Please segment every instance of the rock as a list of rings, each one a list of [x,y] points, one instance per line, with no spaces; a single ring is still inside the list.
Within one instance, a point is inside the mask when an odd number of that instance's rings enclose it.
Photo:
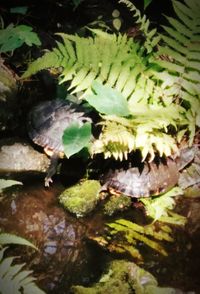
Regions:
[[[103,210],[105,215],[107,215],[111,216],[116,213],[122,211],[124,211],[131,206],[132,202],[132,201],[131,197],[126,196],[122,195],[118,196],[114,195],[113,196],[112,195],[106,203],[105,202],[104,208]]]
[[[87,215],[95,208],[100,196],[99,193],[101,185],[100,185],[99,181],[93,180],[86,180],[84,181],[79,183],[66,189],[67,190],[63,191],[59,198],[60,203],[65,207],[65,209],[72,213],[73,213],[78,217],[82,217]]]
[[[198,186],[200,183],[200,149],[196,147],[194,147],[195,152],[193,162],[188,167],[184,168],[182,172],[180,174],[178,182],[179,187],[186,190],[189,188],[196,185]],[[188,193],[185,190],[185,192],[184,194]]]
[[[184,293],[180,290],[168,287],[159,287],[157,281],[154,276],[147,271],[138,266],[134,263],[120,260],[115,260],[110,263],[106,273],[101,277],[99,281],[91,287],[75,286],[72,287],[72,294],[93,294],[100,293],[113,294],[111,293],[120,294],[130,294],[134,293],[137,294],[152,293],[175,294],[179,294]]]
[[[41,173],[46,172],[50,162],[48,157],[46,155],[35,150],[29,144],[25,142],[16,142],[14,138],[13,139],[3,140],[3,138],[0,142],[0,174],[8,174],[8,175],[16,173],[23,173],[34,172]]]

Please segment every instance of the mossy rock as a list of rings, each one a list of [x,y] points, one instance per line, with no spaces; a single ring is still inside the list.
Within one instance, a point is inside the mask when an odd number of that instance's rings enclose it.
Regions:
[[[111,216],[116,213],[120,211],[123,211],[130,207],[132,203],[131,197],[129,197],[122,195],[118,196],[114,195],[112,196],[111,196],[104,206],[104,214],[107,215]]]
[[[100,185],[99,181],[93,180],[85,180],[71,187],[70,187],[63,191],[59,198],[60,203],[64,206],[65,209],[72,213],[76,214],[77,217],[82,217],[87,215],[88,214],[95,208],[100,197],[99,193],[101,185]]]
[[[169,287],[159,287],[157,281],[153,275],[147,271],[140,267],[135,264],[136,263],[120,260],[115,260],[110,263],[106,273],[100,278],[99,282],[95,283],[92,287],[87,287],[76,285],[78,286],[72,286],[71,290],[73,294],[114,294],[112,293],[119,294],[133,294],[131,293],[140,294],[172,294],[181,293],[180,290]]]

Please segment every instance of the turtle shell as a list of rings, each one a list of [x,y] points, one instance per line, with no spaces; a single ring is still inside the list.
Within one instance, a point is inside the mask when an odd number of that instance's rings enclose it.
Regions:
[[[113,190],[118,193],[136,198],[144,197],[148,197],[154,195],[158,195],[167,191],[178,183],[179,176],[179,172],[178,167],[175,161],[171,159],[167,159],[166,162],[161,162],[158,164],[154,162],[148,163],[144,163],[141,168],[135,167],[128,168],[127,170],[111,170],[104,176],[103,181],[103,185],[101,191],[109,190],[107,191]]]
[[[79,105],[66,100],[56,99],[55,100],[47,101],[42,102],[31,109],[28,118],[28,132],[31,139],[37,144],[53,152],[61,153],[65,151],[64,150],[62,142],[62,138],[64,130],[73,122],[78,122],[81,126],[85,121],[90,121],[89,117],[84,116],[83,108]]]

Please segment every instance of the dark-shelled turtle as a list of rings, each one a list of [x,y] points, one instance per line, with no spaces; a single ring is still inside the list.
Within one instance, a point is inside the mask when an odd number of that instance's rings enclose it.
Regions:
[[[121,168],[121,169],[110,170],[104,175],[102,179],[102,183],[101,192],[107,191],[111,193],[117,194],[121,194],[135,198],[148,197],[154,195],[158,195],[166,192],[176,185],[178,183],[180,172],[183,168],[193,160],[197,148],[198,147],[194,146],[190,148],[185,148],[180,151],[180,156],[176,160],[171,158],[159,158],[157,161],[141,163],[139,167],[137,166],[132,167],[125,169]]]
[[[78,122],[81,127],[86,121],[92,121],[89,117],[85,115],[83,108],[78,104],[65,100],[59,99],[55,99],[42,102],[37,105],[33,107],[28,116],[28,133],[33,142],[43,147],[46,154],[50,156],[51,161],[45,179],[45,186],[49,186],[49,183],[52,182],[52,176],[56,173],[56,169],[58,161],[58,159],[64,157],[64,149],[62,141],[63,131],[73,122]]]

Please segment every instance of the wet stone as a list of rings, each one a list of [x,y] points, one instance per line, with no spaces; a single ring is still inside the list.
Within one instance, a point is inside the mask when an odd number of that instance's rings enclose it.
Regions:
[[[37,151],[31,146],[26,142],[18,141],[14,138],[3,140],[3,138],[0,142],[0,174],[7,175],[5,174],[24,173],[33,172],[38,173],[42,173],[46,172],[50,162],[48,157],[44,154]]]

